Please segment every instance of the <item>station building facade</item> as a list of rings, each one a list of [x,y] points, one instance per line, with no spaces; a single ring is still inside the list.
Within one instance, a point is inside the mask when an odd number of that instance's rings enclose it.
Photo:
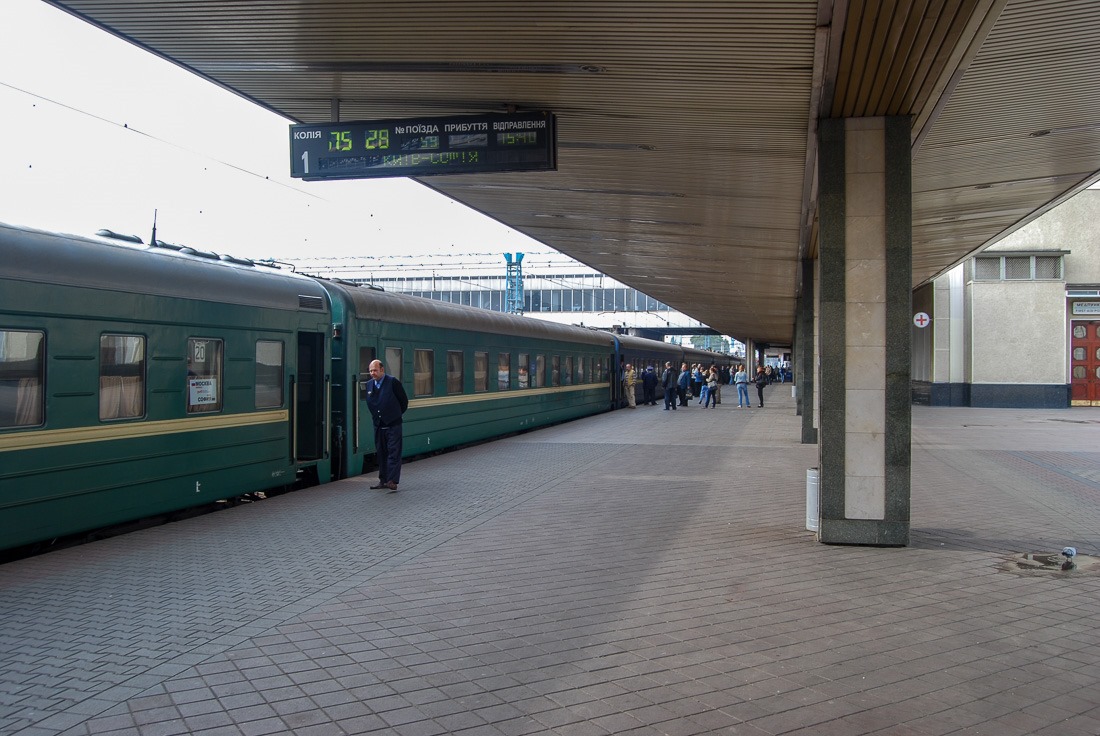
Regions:
[[[1080,193],[913,293],[913,314],[925,313],[932,319],[926,327],[913,326],[913,402],[937,406],[1056,408],[1084,405],[1100,406],[1100,227],[1100,190],[1091,189]]]

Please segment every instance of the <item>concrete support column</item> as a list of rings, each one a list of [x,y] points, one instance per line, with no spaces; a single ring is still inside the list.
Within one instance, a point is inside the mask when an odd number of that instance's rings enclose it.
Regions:
[[[793,327],[793,334],[791,366],[793,389],[793,395],[795,399],[795,410],[796,416],[802,416],[802,393],[798,389],[801,378],[800,362],[799,357],[802,348],[801,323],[801,317],[803,308],[804,294],[799,294],[796,299],[795,309],[796,315]]]
[[[909,542],[911,402],[910,395],[911,245],[911,160],[910,121],[906,117],[828,119],[819,123],[820,179],[820,287],[819,291],[820,347],[820,471],[821,521],[819,538],[822,542],[873,545],[905,545]]]
[[[814,399],[815,393],[814,370],[815,343],[814,336],[814,313],[816,302],[814,286],[814,261],[805,258],[802,262],[801,282],[802,288],[798,305],[794,370],[795,374],[798,410],[802,417],[801,440],[802,444],[813,444],[818,441],[817,430],[814,424]]]
[[[755,368],[757,364],[759,345],[751,338],[745,341],[745,351],[746,355],[745,364],[751,380],[751,378],[755,373]]]

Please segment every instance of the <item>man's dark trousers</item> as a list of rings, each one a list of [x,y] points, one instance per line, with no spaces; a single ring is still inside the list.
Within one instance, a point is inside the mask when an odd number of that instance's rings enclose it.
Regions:
[[[403,438],[402,423],[387,427],[375,427],[375,443],[380,482],[387,482],[400,483],[401,459]]]

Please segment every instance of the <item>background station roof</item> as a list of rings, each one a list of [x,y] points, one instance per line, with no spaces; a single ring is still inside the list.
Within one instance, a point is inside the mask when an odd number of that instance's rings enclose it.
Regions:
[[[64,0],[59,6],[300,123],[330,122],[336,106],[343,121],[547,109],[558,115],[558,171],[430,177],[424,183],[738,339],[789,345],[792,336],[801,259],[816,256],[816,121],[821,118],[908,115],[913,119],[913,284],[917,286],[1095,182],[1100,165],[1100,98],[1092,92],[1100,73],[1100,4],[1090,0],[789,0],[717,3],[705,0],[586,0],[350,3],[345,0],[273,0],[214,3],[204,0]]]

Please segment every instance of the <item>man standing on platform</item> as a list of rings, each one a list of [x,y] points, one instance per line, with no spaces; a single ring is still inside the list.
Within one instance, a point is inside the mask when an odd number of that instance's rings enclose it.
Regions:
[[[631,364],[626,364],[623,381],[624,392],[628,408],[636,408],[636,372]]]
[[[643,386],[643,403],[646,405],[656,405],[656,390],[659,380],[653,366],[648,366],[643,374],[642,380]]]
[[[379,481],[372,489],[387,488],[391,491],[396,492],[400,481],[402,446],[402,416],[408,406],[408,398],[401,382],[392,376],[386,375],[381,361],[375,360],[369,364],[370,380],[367,387],[367,405],[374,423],[376,456],[379,470]]]
[[[677,386],[678,374],[673,367],[671,362],[666,362],[662,378],[662,385],[664,389],[664,409],[667,410],[677,410]]]
[[[690,387],[691,373],[689,365],[686,362],[682,364],[677,383],[677,390],[679,406],[688,406],[687,401],[688,392]]]

